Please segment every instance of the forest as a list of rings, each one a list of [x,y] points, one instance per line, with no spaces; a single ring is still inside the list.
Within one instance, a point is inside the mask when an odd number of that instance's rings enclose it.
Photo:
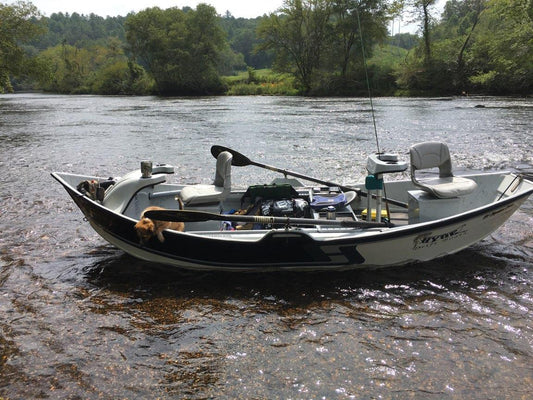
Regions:
[[[35,90],[54,93],[128,95],[208,95],[241,94],[338,96],[365,96],[370,89],[373,95],[458,95],[462,94],[531,95],[533,83],[533,0],[449,0],[438,15],[434,0],[285,0],[282,7],[274,13],[251,19],[236,18],[229,13],[218,15],[213,7],[207,4],[191,7],[162,9],[155,7],[118,17],[56,13],[46,17],[30,2],[21,1],[10,5],[0,3],[0,93]],[[408,19],[419,27],[417,34],[404,33],[391,36],[389,32],[390,23],[401,16]]]

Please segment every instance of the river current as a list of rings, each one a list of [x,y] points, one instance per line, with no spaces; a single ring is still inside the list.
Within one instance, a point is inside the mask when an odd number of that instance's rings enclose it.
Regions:
[[[214,143],[235,149],[256,161],[346,185],[363,179],[367,155],[377,151],[369,100],[340,98],[236,97],[176,98],[72,96],[21,94],[0,96],[0,399],[67,399],[527,399],[533,392],[533,199],[529,199],[501,229],[475,246],[435,261],[388,269],[345,272],[245,274],[182,271],[137,260],[106,243],[94,232],[62,188],[49,175],[54,170],[116,177],[137,168],[143,158],[176,166],[175,181],[209,183],[214,176],[215,161],[208,151]],[[409,145],[426,140],[446,141],[450,148],[455,171],[533,170],[533,99],[466,97],[460,98],[414,99],[380,98],[373,100],[380,150],[398,153],[407,160]],[[235,186],[268,182],[277,175],[258,167],[233,167],[231,180]]]

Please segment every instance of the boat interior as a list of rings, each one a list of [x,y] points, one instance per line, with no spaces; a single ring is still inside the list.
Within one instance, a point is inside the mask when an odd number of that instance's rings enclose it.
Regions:
[[[300,180],[284,176],[264,185],[254,185],[247,188],[236,189],[231,187],[232,154],[226,151],[219,154],[216,161],[215,177],[212,185],[183,185],[166,182],[174,171],[173,167],[167,164],[141,163],[141,168],[118,178],[103,179],[96,177],[63,173],[56,175],[67,184],[97,201],[107,208],[138,221],[145,207],[156,206],[166,209],[177,210],[182,202],[185,209],[228,215],[269,215],[292,218],[305,218],[314,221],[304,228],[315,231],[354,230],[350,228],[319,224],[324,220],[384,222],[392,227],[421,223],[456,215],[513,195],[523,189],[522,185],[530,183],[513,174],[499,172],[458,177],[453,176],[448,148],[441,143],[430,142],[412,146],[410,154],[410,163],[399,161],[395,155],[371,155],[367,162],[368,175],[363,183],[346,188],[321,184],[303,185]],[[186,223],[186,232],[244,232],[286,228],[288,224],[243,223],[215,220]],[[402,172],[411,167],[411,180],[391,180],[384,183],[384,175]],[[83,183],[96,182],[97,188],[93,191],[83,189]],[[424,174],[424,170],[430,170],[430,174]],[[383,229],[382,223],[375,228]]]

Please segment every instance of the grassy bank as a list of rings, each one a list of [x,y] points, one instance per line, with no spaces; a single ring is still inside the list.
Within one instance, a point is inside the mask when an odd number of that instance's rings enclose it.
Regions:
[[[276,73],[269,69],[257,70],[251,68],[234,76],[227,76],[223,78],[228,88],[227,95],[287,95],[291,96],[300,94],[294,82],[294,78],[288,74],[284,74]]]

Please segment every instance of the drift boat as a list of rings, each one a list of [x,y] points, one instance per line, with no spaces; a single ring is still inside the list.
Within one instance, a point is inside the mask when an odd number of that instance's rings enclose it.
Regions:
[[[105,240],[133,256],[147,261],[196,270],[251,271],[286,270],[338,270],[399,265],[430,260],[457,252],[481,240],[501,226],[533,192],[532,177],[508,172],[502,172],[455,176],[452,172],[449,150],[445,143],[427,142],[410,147],[410,165],[391,154],[372,154],[367,161],[368,175],[363,183],[347,187],[253,161],[234,150],[214,145],[210,151],[216,158],[215,180],[212,185],[185,185],[170,183],[168,179],[174,171],[172,165],[141,162],[141,168],[118,178],[110,178],[55,172],[51,175],[64,187],[96,232]],[[238,190],[231,187],[231,167],[250,165],[280,172],[283,176],[266,185],[255,185]],[[153,220],[185,222],[185,231],[163,230],[162,240],[155,236],[146,242],[140,240],[135,228],[143,211],[150,206],[160,207],[144,214]],[[384,175],[403,172],[410,168],[411,179],[384,182]],[[428,170],[439,173],[433,177],[419,170]],[[314,185],[303,185],[300,180],[311,181]]]

